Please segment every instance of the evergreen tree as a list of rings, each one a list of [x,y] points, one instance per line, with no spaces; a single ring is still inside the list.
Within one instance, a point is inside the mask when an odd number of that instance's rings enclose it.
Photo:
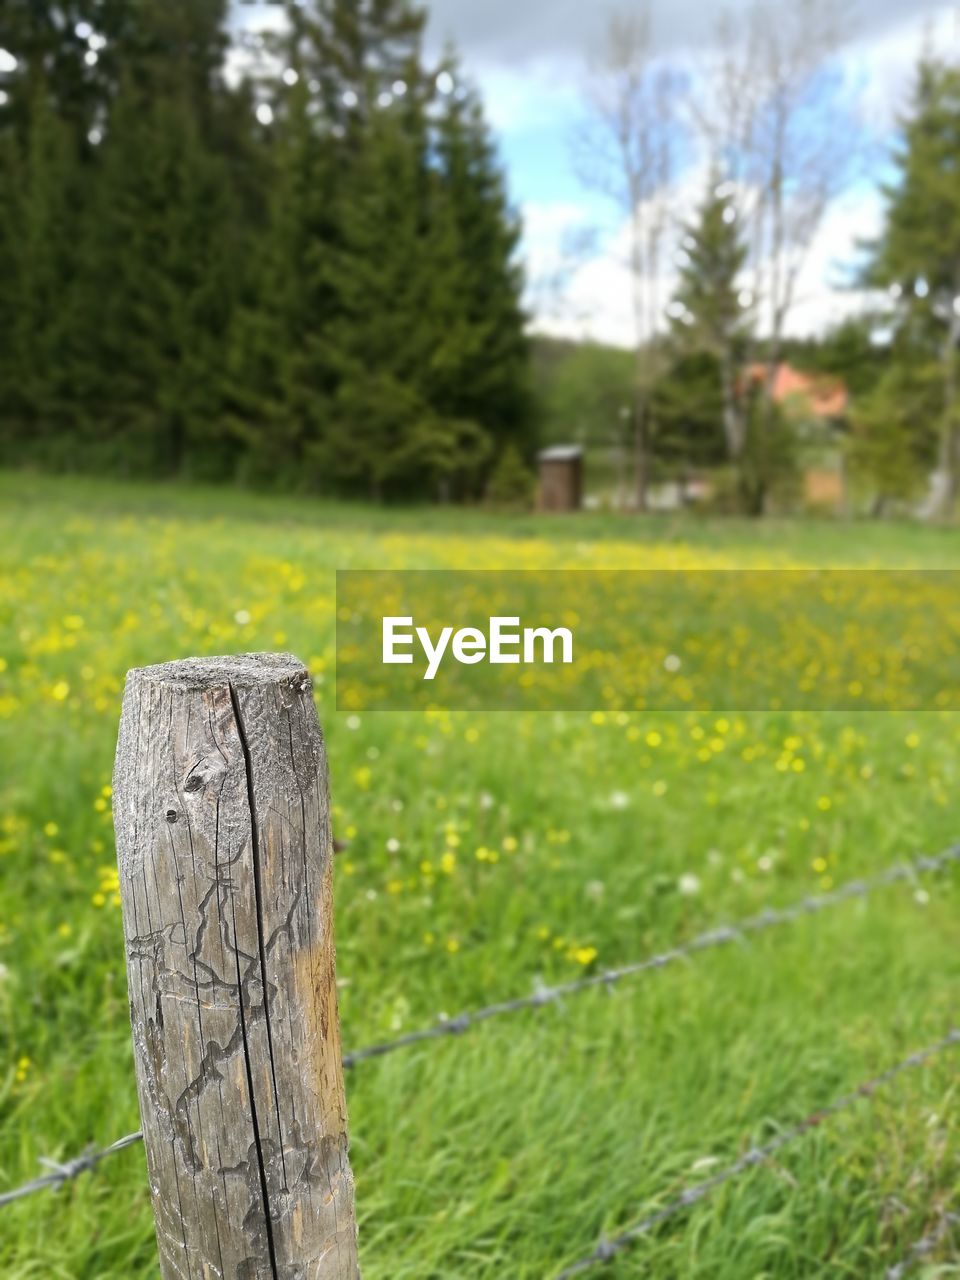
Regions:
[[[874,247],[866,278],[870,284],[889,287],[900,300],[899,323],[910,344],[910,359],[921,362],[939,362],[941,378],[939,469],[944,480],[943,511],[952,512],[960,489],[960,405],[958,401],[957,347],[960,342],[960,172],[956,160],[960,149],[960,68],[926,60],[919,69],[912,110],[903,124],[901,145],[895,156],[897,179],[885,188],[887,207],[884,231]]]
[[[74,310],[78,251],[76,210],[79,187],[76,152],[72,132],[57,116],[41,82],[36,89],[29,134],[21,142],[11,133],[0,138],[6,161],[0,191],[0,256],[4,269],[3,301],[0,305],[3,333],[0,367],[4,380],[0,401],[7,457],[25,458],[54,465],[58,462],[57,438],[68,424]]]
[[[679,354],[656,382],[652,391],[658,428],[655,446],[655,463],[658,469],[666,468],[672,475],[682,474],[690,468],[715,466],[723,462],[726,454],[723,426],[722,378],[717,357],[708,350],[698,349]]]
[[[337,298],[330,279],[330,252],[337,233],[335,204],[336,176],[331,140],[312,120],[310,93],[302,80],[289,90],[272,133],[264,170],[269,193],[266,219],[257,243],[256,260],[234,318],[224,388],[228,425],[241,454],[240,475],[255,482],[330,489],[332,478],[323,456],[323,443],[330,421],[330,400],[335,384],[329,333],[337,312]]]
[[[529,462],[535,440],[529,346],[522,307],[523,275],[517,256],[521,227],[509,207],[503,179],[478,98],[464,87],[444,98],[440,117],[437,156],[442,179],[439,220],[448,234],[445,279],[459,323],[449,326],[439,317],[443,338],[435,385],[435,399],[441,411],[454,418],[478,423],[489,433],[498,452],[508,443],[514,443]]]
[[[936,418],[937,386],[927,374],[905,361],[895,361],[888,368],[871,392],[858,402],[853,413],[850,461],[853,475],[871,494],[873,515],[883,515],[889,502],[911,498],[919,493],[934,450],[928,424]]]
[[[315,0],[311,6],[288,4],[287,10],[290,34],[282,42],[289,51],[291,66],[306,77],[321,105],[323,118],[346,129],[357,130],[388,98],[402,97],[411,81],[418,78],[422,62],[421,50],[427,12],[409,0]]]
[[[14,350],[14,330],[17,319],[17,297],[21,256],[20,228],[23,181],[19,149],[14,133],[0,129],[0,280],[5,281],[0,293],[0,458],[12,456],[14,446],[12,412],[8,396],[16,381],[16,362]]]
[[[398,104],[376,111],[370,118],[365,143],[339,186],[342,246],[331,256],[340,309],[333,335],[339,374],[327,457],[331,471],[349,483],[361,483],[374,498],[443,491],[459,471],[474,471],[489,449],[480,425],[451,411],[435,393],[434,380],[446,361],[447,328],[459,320],[450,308],[451,243],[448,225],[434,216],[436,178],[430,169],[426,102],[413,91]]]
[[[713,178],[694,220],[685,227],[677,289],[669,310],[673,340],[682,351],[706,353],[716,361],[722,405],[722,420],[728,455],[736,463],[744,448],[747,435],[745,416],[741,401],[742,363],[749,327],[749,310],[740,280],[748,256],[736,223],[736,212],[732,195]]]
[[[784,357],[798,369],[828,376],[842,381],[850,396],[855,400],[868,395],[875,387],[884,372],[889,360],[889,352],[873,340],[877,324],[876,317],[856,317],[847,319],[817,339],[787,341],[784,346]]]
[[[149,474],[220,477],[394,496],[480,496],[495,457],[511,442],[529,456],[532,418],[516,250],[518,232],[476,98],[454,90],[450,71],[423,65],[424,12],[409,0],[317,0],[289,5],[289,29],[275,40],[268,76],[229,91],[223,82],[226,0],[166,0],[162,6],[132,6],[124,0],[11,0],[0,19],[0,47],[11,49],[0,109],[0,269],[7,286],[0,300],[0,391],[4,456]]]
[[[125,72],[149,58],[155,67],[190,54],[191,41],[187,30],[192,27],[195,38],[203,18],[213,9],[219,11],[215,21],[222,28],[226,0],[168,0],[162,5],[147,7],[124,0],[5,0],[0,18],[0,46],[16,60],[16,67],[3,83],[6,99],[0,110],[0,126],[11,123],[24,135],[29,129],[33,102],[41,84],[50,96],[56,114],[76,130],[78,138],[86,138],[90,130],[103,124]],[[158,33],[166,26],[167,38],[158,42]],[[224,44],[221,39],[218,61],[222,61]]]
[[[488,483],[486,497],[493,506],[505,509],[522,511],[530,507],[534,496],[535,486],[534,476],[524,461],[515,444],[508,444],[500,455],[492,472]]]
[[[85,285],[88,319],[86,358],[87,418],[95,453],[100,462],[161,476],[218,471],[208,455],[218,453],[219,381],[234,288],[229,211],[230,192],[223,165],[203,143],[194,117],[182,98],[145,96],[139,86],[129,82],[120,92],[103,149],[102,174],[89,223]]]

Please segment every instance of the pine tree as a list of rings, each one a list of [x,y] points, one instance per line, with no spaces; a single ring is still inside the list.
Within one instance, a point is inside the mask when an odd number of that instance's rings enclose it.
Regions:
[[[911,360],[940,364],[941,388],[939,467],[945,482],[943,500],[944,514],[953,511],[960,488],[960,407],[956,348],[960,342],[960,170],[956,167],[960,145],[960,69],[926,60],[919,68],[912,110],[902,126],[902,142],[895,156],[897,179],[885,188],[887,207],[884,231],[874,247],[866,278],[869,284],[889,287],[900,300],[899,323],[911,340]]]
[[[525,463],[515,444],[508,444],[498,458],[489,480],[486,493],[487,501],[497,508],[524,511],[530,507],[534,496],[535,482],[533,474]]]
[[[929,466],[932,449],[928,424],[936,417],[937,387],[928,374],[903,359],[892,363],[869,394],[857,403],[853,413],[850,461],[854,477],[871,492],[873,514],[881,516],[891,501],[910,499],[921,490],[925,471]]]
[[[438,130],[437,155],[441,175],[440,218],[447,220],[450,247],[446,262],[448,288],[454,293],[459,324],[441,328],[447,338],[434,396],[442,413],[478,424],[491,435],[497,452],[510,442],[529,460],[535,441],[529,345],[522,306],[523,276],[517,256],[521,227],[510,208],[495,151],[476,95],[462,87],[443,101]]]
[[[429,141],[425,98],[414,90],[402,100],[371,115],[363,144],[340,185],[339,213],[342,244],[330,254],[340,311],[334,330],[338,377],[328,459],[332,473],[349,483],[362,484],[373,498],[441,491],[457,470],[474,470],[488,450],[485,435],[477,424],[452,412],[435,394],[436,371],[444,366],[447,331],[459,318],[449,310],[451,272],[454,268],[449,226],[436,217],[435,178],[429,164]]]
[[[226,0],[166,0],[162,6],[132,6],[125,0],[11,0],[3,19],[3,43],[17,59],[0,122],[0,265],[7,287],[0,301],[0,412],[11,425],[5,454],[59,462],[149,474],[225,477],[385,496],[478,496],[506,441],[530,453],[532,419],[516,251],[518,233],[476,99],[453,90],[449,69],[426,67],[422,49],[425,14],[410,0],[317,0],[289,5],[289,29],[273,45],[283,59],[233,92],[223,85]]]
[[[427,69],[421,52],[424,13],[404,0],[361,4],[324,0],[313,7],[291,6],[290,32],[281,43],[289,80],[303,93],[303,141],[312,135],[333,176],[321,215],[306,230],[311,246],[297,284],[313,297],[304,324],[333,374],[312,380],[331,394],[329,417],[310,436],[303,463],[320,484],[346,486],[372,495],[480,495],[497,439],[514,439],[529,454],[531,415],[526,342],[519,299],[522,282],[514,260],[517,232],[476,100],[452,93],[450,69]],[[289,122],[282,94],[275,102],[280,146]],[[303,405],[286,432],[304,422]]]
[[[21,409],[13,403],[13,393],[18,381],[15,336],[18,319],[18,300],[23,249],[20,233],[22,218],[23,185],[22,158],[15,134],[9,129],[0,129],[0,278],[5,282],[0,292],[0,461],[9,463],[15,460],[23,445]]]
[[[694,220],[685,227],[676,295],[669,308],[673,341],[682,351],[707,353],[716,360],[720,378],[724,435],[730,460],[736,463],[743,450],[747,435],[744,413],[739,394],[742,377],[741,365],[749,324],[749,307],[740,281],[748,253],[738,230],[732,194],[712,179]]]
[[[210,431],[220,412],[216,391],[232,291],[228,228],[229,193],[222,167],[200,141],[192,116],[174,99],[147,100],[132,83],[121,90],[104,147],[102,174],[89,224],[85,284],[88,319],[86,411],[94,452],[102,464],[151,474],[174,475],[208,471],[200,456],[211,449]]]
[[[44,85],[57,116],[75,129],[78,139],[86,138],[91,129],[101,126],[117,93],[124,71],[129,72],[133,61],[141,62],[145,51],[154,59],[158,51],[155,40],[158,13],[126,0],[5,0],[0,28],[0,44],[16,61],[15,69],[3,82],[6,101],[0,109],[0,128],[11,123],[23,135],[27,133],[38,86]],[[184,18],[192,8],[184,0],[166,0],[162,8],[167,16]],[[192,7],[195,15],[215,4],[223,21],[223,0],[200,0]]]
[[[422,62],[422,44],[427,12],[410,0],[314,0],[313,5],[288,4],[287,9],[290,34],[281,41],[290,54],[291,65],[307,79],[321,106],[323,118],[350,132],[357,129],[389,98],[403,97],[411,80],[417,80]]]
[[[42,84],[38,84],[32,108],[30,131],[22,142],[8,132],[1,139],[10,167],[3,170],[1,200],[0,252],[4,267],[4,299],[0,307],[4,338],[0,367],[3,376],[2,415],[10,455],[55,465],[60,461],[57,442],[69,414],[70,372],[78,250],[76,212],[79,187],[76,150],[71,130],[58,118]]]
[[[87,324],[83,356],[82,400],[89,447],[98,464],[161,475],[220,475],[228,466],[219,395],[240,252],[229,167],[215,148],[220,121],[218,70],[223,44],[223,0],[176,0],[159,10],[142,13],[128,74],[111,109],[84,238],[83,302]]]
[[[317,126],[311,113],[311,95],[301,80],[287,94],[264,161],[265,179],[269,194],[265,223],[257,240],[256,261],[233,321],[224,392],[229,427],[241,455],[240,474],[250,481],[329,490],[331,477],[324,451],[334,379],[329,333],[337,312],[337,298],[330,280],[330,254],[337,232],[335,202],[336,185],[335,154],[328,135]]]
[[[658,427],[655,445],[655,461],[659,468],[666,468],[671,475],[683,474],[690,468],[716,466],[723,463],[726,456],[726,443],[722,427],[723,418],[722,379],[718,358],[708,350],[698,348],[688,351],[681,349],[654,385],[652,391]]]

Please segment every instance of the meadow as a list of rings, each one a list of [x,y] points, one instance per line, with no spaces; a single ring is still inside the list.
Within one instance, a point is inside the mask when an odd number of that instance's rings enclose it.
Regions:
[[[336,835],[349,844],[335,861],[338,969],[344,1046],[355,1049],[473,1007],[614,967],[726,923],[956,842],[960,719],[948,711],[638,711],[337,713],[333,701],[336,568],[960,568],[960,536],[915,526],[582,517],[556,520],[437,509],[399,512],[225,492],[99,483],[0,474],[0,1193],[37,1175],[39,1157],[65,1158],[138,1128],[109,789],[122,685],[128,667],[193,654],[289,649],[309,664],[329,749]],[[368,1280],[548,1278],[688,1186],[957,1025],[960,1018],[960,869],[955,865],[624,983],[357,1066],[346,1078],[364,1275]],[[809,1280],[813,1277],[883,1277],[946,1212],[960,1212],[959,1048],[898,1079],[659,1227],[597,1274],[670,1280]],[[0,1274],[7,1280],[148,1280],[158,1272],[143,1149],[135,1146],[67,1185],[0,1209]],[[911,1274],[960,1275],[957,1236],[947,1237]]]

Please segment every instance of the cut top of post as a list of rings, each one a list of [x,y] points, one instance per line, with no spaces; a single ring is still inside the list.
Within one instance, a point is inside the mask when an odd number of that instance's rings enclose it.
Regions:
[[[130,674],[150,683],[172,684],[199,691],[229,684],[238,687],[258,686],[267,683],[289,683],[299,691],[310,685],[310,678],[307,669],[299,659],[290,653],[250,653],[246,654],[188,658],[134,669]]]

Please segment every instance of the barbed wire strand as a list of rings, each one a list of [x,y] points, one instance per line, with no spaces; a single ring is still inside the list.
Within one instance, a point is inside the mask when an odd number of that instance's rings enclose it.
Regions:
[[[921,1067],[942,1052],[960,1044],[960,1029],[954,1028],[939,1041],[911,1055],[811,1114],[802,1121],[785,1129],[764,1144],[752,1146],[738,1159],[708,1178],[691,1185],[661,1208],[651,1213],[617,1236],[601,1240],[591,1254],[563,1270],[555,1280],[568,1280],[612,1259],[661,1224],[697,1204],[716,1189],[764,1162],[833,1116],[852,1107],[865,1098],[872,1098],[879,1089],[906,1072]]]
[[[714,928],[693,937],[685,943],[635,962],[553,987],[541,986],[533,993],[466,1012],[396,1038],[344,1054],[342,1061],[345,1069],[417,1044],[457,1036],[488,1020],[514,1012],[539,1008],[598,987],[611,987],[622,980],[662,968],[703,951],[741,941],[750,936],[858,898],[865,898],[880,888],[943,870],[952,863],[960,863],[960,842],[935,855],[926,855],[892,865],[874,877],[849,881],[838,889],[805,897],[784,908],[768,908],[731,925]],[[53,1172],[0,1196],[0,1207],[36,1191],[59,1187],[65,1182],[94,1167],[104,1158],[143,1139],[142,1130],[121,1138],[103,1150],[90,1152],[61,1164],[40,1160],[53,1166]]]
[[[914,1243],[901,1261],[889,1268],[886,1273],[886,1280],[903,1280],[916,1264],[933,1252],[947,1237],[953,1229],[960,1228],[960,1214],[952,1213],[943,1213],[936,1225],[929,1232]]]
[[[116,1141],[106,1148],[88,1152],[70,1160],[61,1163],[42,1157],[39,1162],[52,1171],[20,1187],[0,1195],[0,1207],[25,1196],[47,1188],[58,1188],[86,1171],[91,1170],[104,1158],[134,1144],[143,1139],[142,1131],[138,1131]]]
[[[635,962],[552,987],[542,986],[532,994],[497,1003],[443,1020],[429,1027],[418,1029],[392,1040],[347,1053],[342,1060],[348,1069],[360,1062],[426,1041],[459,1034],[489,1019],[514,1012],[541,1007],[598,987],[610,987],[624,979],[662,968],[703,951],[742,941],[749,935],[756,934],[857,898],[864,898],[882,887],[944,869],[952,863],[960,862],[960,843],[936,855],[921,856],[909,862],[895,864],[873,877],[851,881],[832,891],[806,897],[785,908],[770,908],[736,923],[711,929],[678,946]]]

